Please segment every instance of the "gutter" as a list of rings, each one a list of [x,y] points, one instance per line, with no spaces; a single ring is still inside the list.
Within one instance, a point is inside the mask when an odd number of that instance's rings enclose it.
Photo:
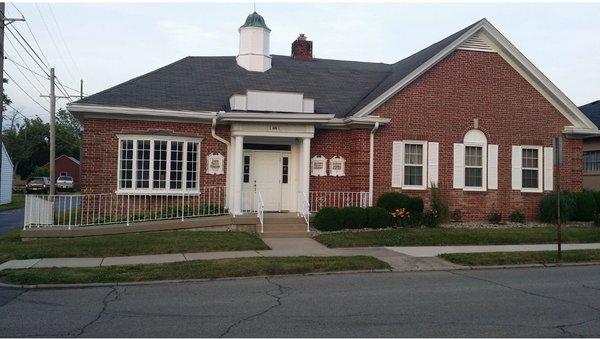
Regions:
[[[216,134],[216,126],[222,112],[215,113],[212,119],[211,132],[211,136],[218,141],[226,145],[227,153],[226,157],[227,161],[226,166],[227,171],[226,174],[226,187],[230,187],[230,176],[232,171],[230,171],[231,161],[231,143],[225,139],[221,137]],[[227,206],[228,209],[231,205],[229,201],[230,195],[226,189],[226,195],[225,199]]]
[[[370,142],[369,165],[369,206],[373,206],[373,202],[374,180],[374,135],[377,130],[378,130],[379,126],[379,122],[375,122],[375,124],[373,128],[370,133]]]

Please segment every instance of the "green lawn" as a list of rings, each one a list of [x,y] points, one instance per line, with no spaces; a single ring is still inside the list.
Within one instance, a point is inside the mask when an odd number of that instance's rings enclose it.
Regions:
[[[155,264],[85,268],[57,268],[13,269],[0,271],[0,280],[7,283],[33,285],[37,284],[100,283],[148,281],[179,279],[193,279],[291,274],[301,274],[313,272],[327,272],[356,270],[389,269],[390,265],[375,258],[366,256],[355,256],[351,257],[264,257],[193,261],[163,264]]]
[[[314,238],[328,247],[357,247],[380,246],[425,246],[448,245],[505,244],[522,244],[551,243],[556,240],[556,231],[554,227],[546,227],[542,228],[514,228],[492,229],[462,229],[440,228],[408,228],[376,231],[354,232],[350,231],[337,233],[320,234]],[[600,242],[600,228],[568,227],[563,229],[563,243],[579,243]]]
[[[0,261],[15,259],[42,258],[51,257],[97,257],[190,252],[228,251],[251,250],[264,250],[269,248],[256,234],[241,232],[189,231],[148,232],[144,233],[86,237],[21,241],[19,230],[13,230],[0,237]]]
[[[525,264],[544,264],[557,263],[556,251],[536,251],[532,252],[502,252],[480,253],[466,253],[444,254],[439,255],[441,258],[457,264],[471,266],[510,265]],[[562,252],[562,263],[585,262],[600,262],[600,250],[568,250]]]
[[[23,208],[25,203],[25,195],[22,193],[13,193],[11,203],[5,204],[0,205],[0,211],[12,210],[13,209]]]

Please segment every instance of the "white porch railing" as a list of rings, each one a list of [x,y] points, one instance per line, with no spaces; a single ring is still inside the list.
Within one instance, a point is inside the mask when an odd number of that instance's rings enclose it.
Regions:
[[[264,211],[265,205],[262,196],[260,192],[257,192],[256,197],[257,195],[257,209],[256,207],[257,212],[257,216],[259,220],[261,229],[261,233],[264,233]]]
[[[369,193],[365,191],[310,191],[309,193],[308,200],[310,208],[310,212],[318,212],[321,208],[328,207],[348,207],[352,206],[361,207],[367,207],[369,202]]]
[[[171,194],[117,194],[113,193],[103,194],[61,195],[26,195],[25,203],[24,228],[41,227],[75,227],[121,223],[130,224],[135,222],[174,219],[182,219],[205,216],[223,215],[229,213],[226,207],[226,186],[212,186],[201,188],[199,193]]]
[[[304,220],[307,226],[307,232],[310,232],[310,205],[308,197],[306,193],[307,192],[299,192],[298,197],[298,213]]]

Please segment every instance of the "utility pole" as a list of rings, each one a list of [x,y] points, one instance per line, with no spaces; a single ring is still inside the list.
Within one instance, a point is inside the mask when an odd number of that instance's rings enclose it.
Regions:
[[[50,184],[49,195],[55,195],[55,182],[56,178],[55,173],[55,163],[56,131],[55,126],[56,104],[56,98],[70,98],[67,96],[55,96],[55,83],[56,79],[55,74],[55,69],[50,67],[50,92],[48,96],[44,95],[40,95],[40,97],[48,97],[50,100],[50,127],[49,168]]]
[[[16,21],[24,21],[24,18],[14,18],[10,19],[5,17],[5,3],[0,1],[0,13],[1,17],[0,26],[0,74],[2,77],[2,81],[0,81],[0,94],[2,94],[2,102],[0,103],[2,106],[0,110],[0,186],[2,182],[1,174],[2,175],[3,144],[3,124],[4,102],[3,103],[4,95],[3,87],[4,81],[3,77],[4,73],[4,28],[10,24]]]
[[[557,194],[557,255],[557,262],[561,263],[562,257],[562,236],[561,213],[561,205],[560,182],[560,176],[561,166],[563,159],[563,144],[562,135],[553,139],[554,163],[552,164],[556,166],[556,183],[555,183]]]

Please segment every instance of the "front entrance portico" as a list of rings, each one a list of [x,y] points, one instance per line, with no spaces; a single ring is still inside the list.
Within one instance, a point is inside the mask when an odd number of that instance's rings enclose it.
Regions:
[[[272,124],[250,123],[233,123],[231,129],[231,149],[229,153],[228,184],[229,205],[232,213],[238,215],[255,209],[259,192],[266,211],[286,211],[297,212],[303,196],[307,195],[309,190],[310,152],[310,142],[314,135],[314,126],[306,124]]]

